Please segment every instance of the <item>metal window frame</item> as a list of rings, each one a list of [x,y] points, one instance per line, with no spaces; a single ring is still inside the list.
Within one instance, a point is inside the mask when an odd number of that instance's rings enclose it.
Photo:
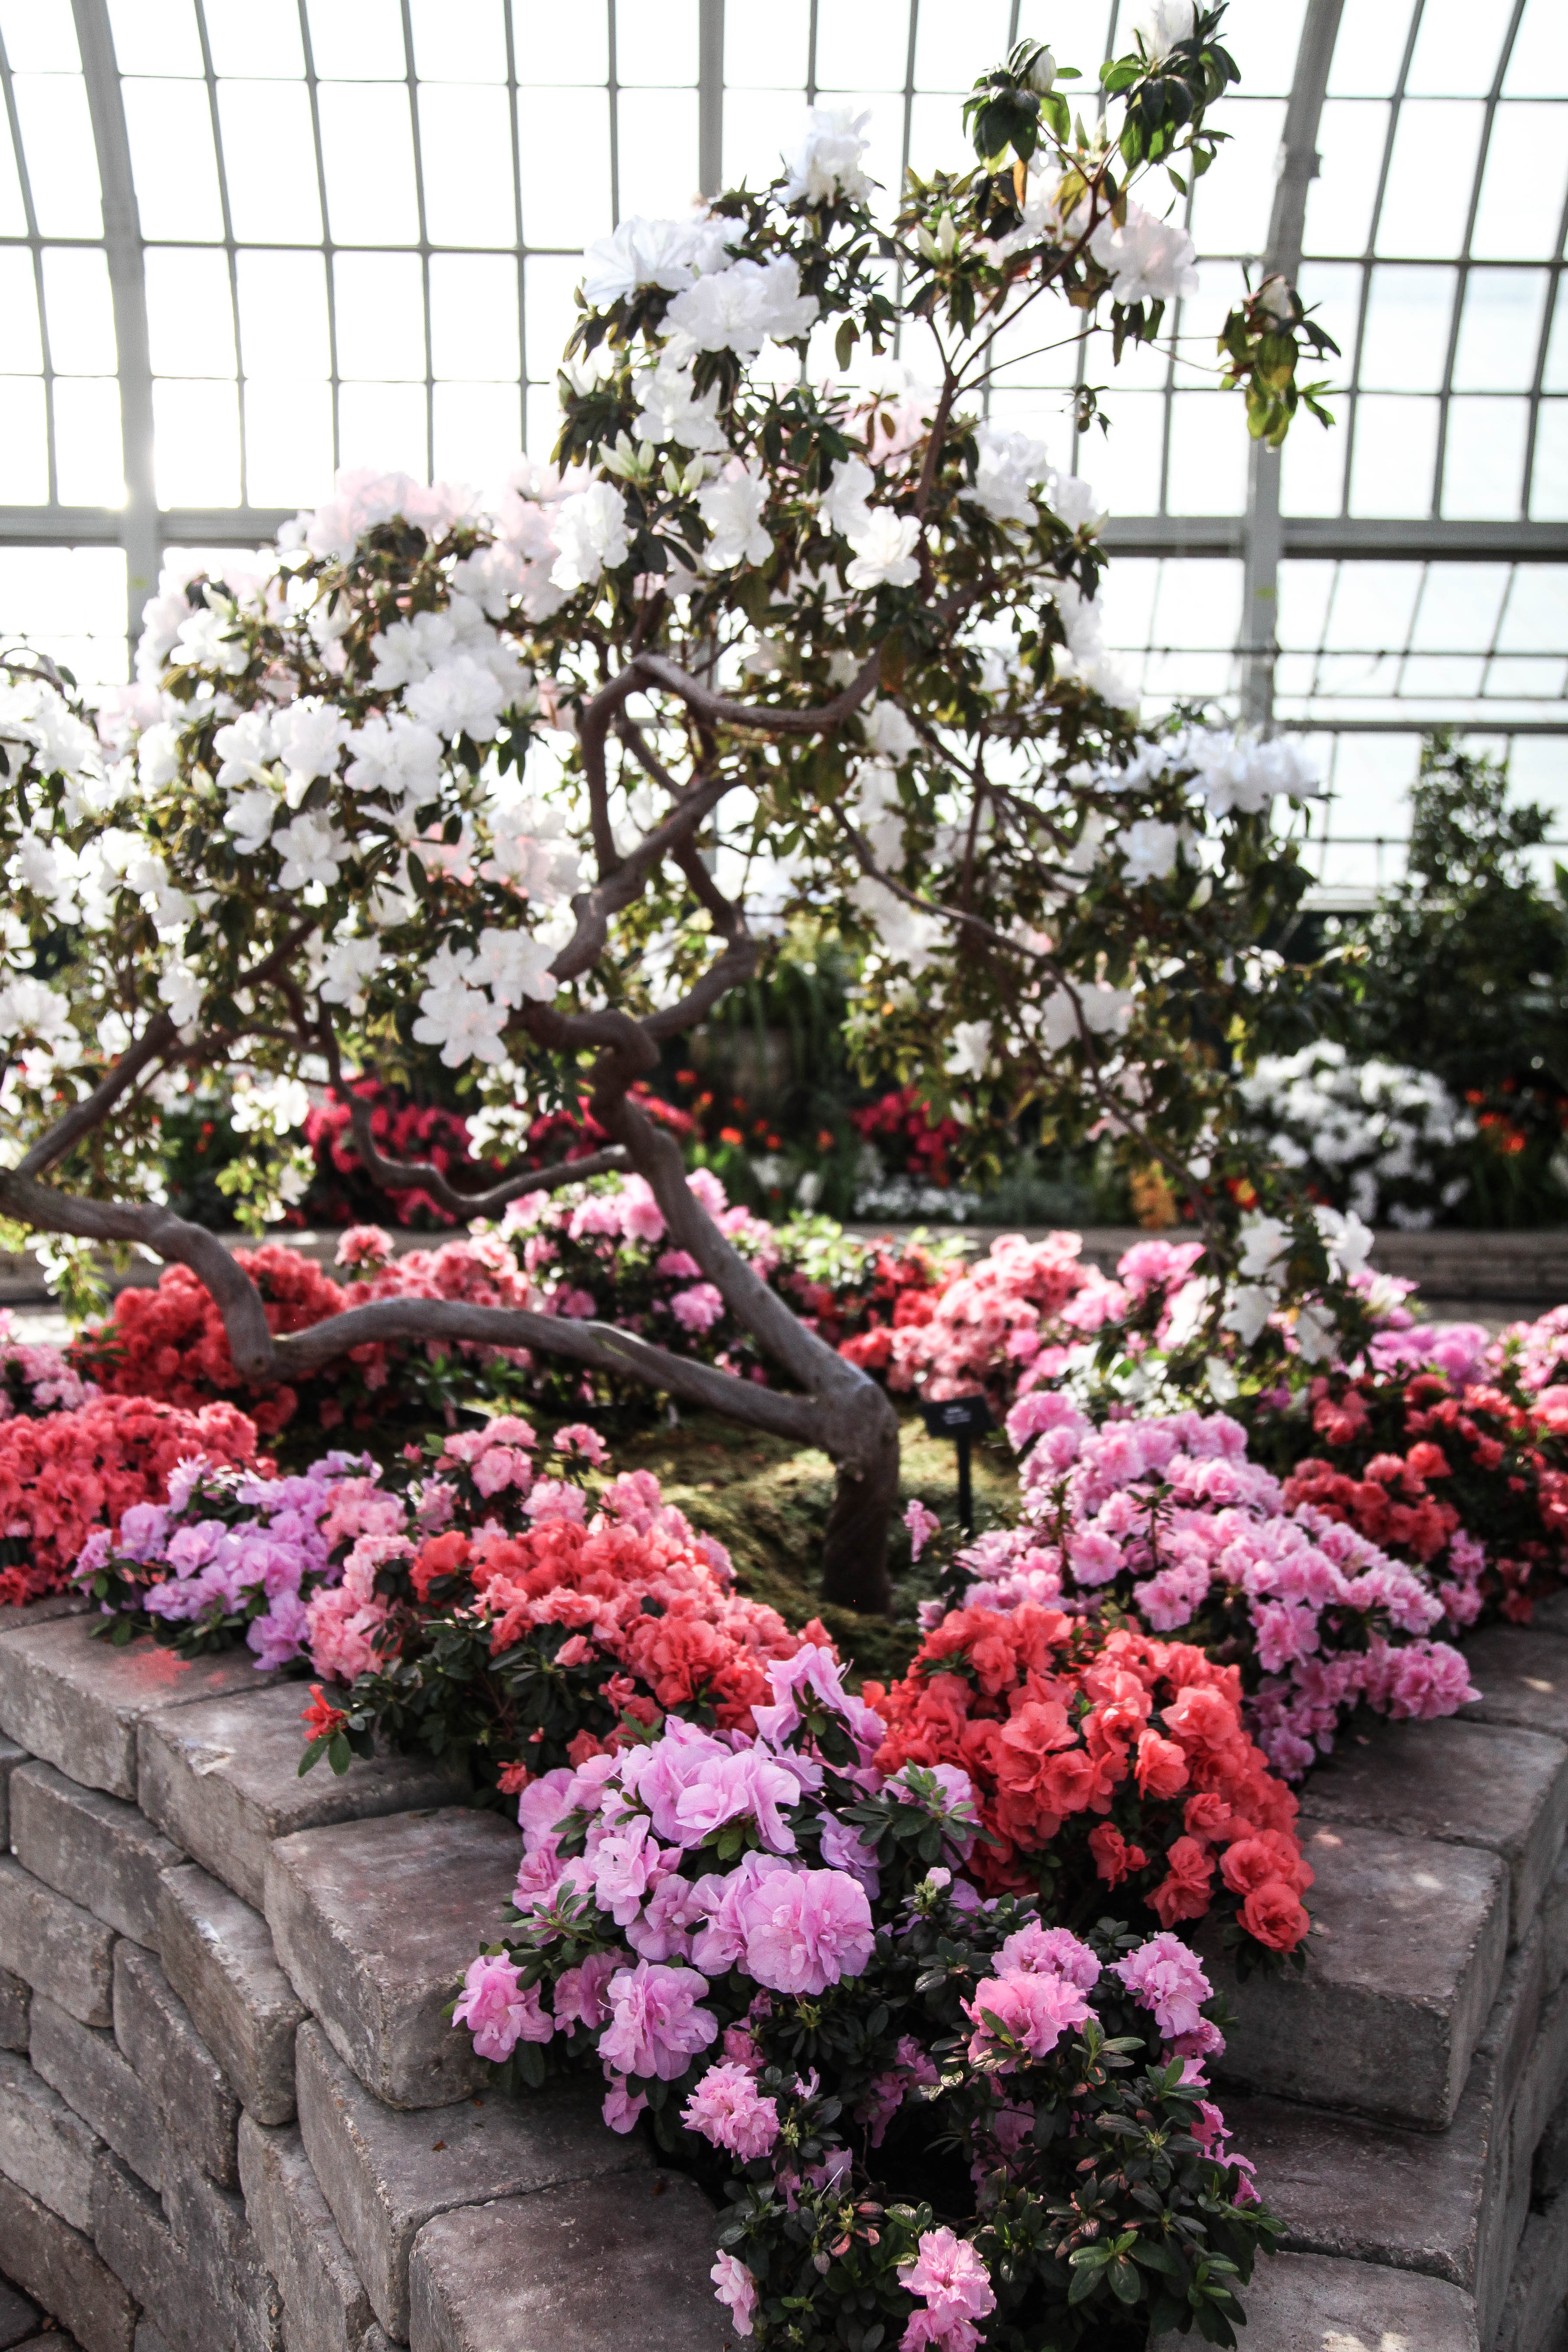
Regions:
[[[1237,671],[1244,718],[1261,728],[1273,724],[1279,567],[1294,559],[1510,564],[1568,564],[1568,522],[1532,519],[1533,480],[1551,331],[1563,292],[1568,196],[1554,257],[1546,262],[1476,262],[1471,248],[1490,144],[1509,104],[1501,93],[1528,0],[1515,0],[1490,77],[1460,252],[1432,266],[1458,271],[1443,374],[1437,446],[1427,514],[1404,521],[1349,513],[1372,268],[1401,257],[1378,249],[1391,163],[1426,0],[1415,0],[1388,110],[1364,253],[1331,258],[1359,268],[1357,320],[1346,388],[1343,472],[1338,516],[1294,517],[1280,512],[1279,458],[1253,448],[1245,509],[1233,516],[1183,517],[1164,511],[1173,391],[1171,365],[1164,372],[1160,512],[1113,520],[1104,533],[1110,552],[1152,557],[1219,556],[1241,561],[1244,577]],[[102,239],[43,238],[35,215],[9,65],[0,43],[0,93],[21,179],[26,236],[32,261],[43,344],[48,500],[42,506],[0,508],[0,546],[121,545],[127,557],[131,635],[167,546],[261,543],[287,516],[250,501],[247,361],[237,299],[237,260],[213,62],[201,0],[195,2],[218,177],[234,334],[241,438],[241,501],[233,508],[159,510],[155,496],[144,253],[107,0],[71,0],[105,205]],[[1549,276],[1531,388],[1519,514],[1482,522],[1449,520],[1440,511],[1453,384],[1466,289],[1477,268],[1545,268]],[[42,255],[45,244],[100,246],[108,257],[118,342],[126,502],[121,509],[60,503]],[[1293,275],[1300,266],[1307,202],[1343,0],[1306,0],[1262,267]],[[427,465],[435,463],[436,394],[429,283],[433,253],[504,253],[505,247],[432,246],[427,231],[419,84],[408,0],[399,0],[419,221],[417,250],[424,302],[425,444]],[[306,0],[297,1],[321,226],[319,251],[325,274],[333,457],[342,453],[335,261],[345,247],[331,235],[319,90]],[[526,442],[530,359],[526,264],[563,248],[529,242],[524,209],[515,26],[503,6],[520,341],[517,404],[520,446]],[[720,186],[723,162],[725,0],[698,0],[698,183],[708,193]],[[605,0],[611,215],[622,216],[616,0]],[[1314,698],[1313,715],[1289,722],[1305,731],[1419,731],[1419,719],[1319,716],[1327,695]],[[910,161],[920,0],[909,0],[901,92],[900,161]],[[1568,699],[1562,716],[1491,720],[1481,708],[1458,724],[1476,733],[1568,732]],[[805,99],[816,102],[819,0],[810,0]],[[1396,699],[1427,584],[1424,579],[1402,646],[1365,650],[1397,655]],[[1481,658],[1481,700],[1485,700],[1512,584]],[[1112,0],[1106,27],[1110,47],[1127,9]],[[1020,32],[1021,0],[1012,0],[1009,41]]]

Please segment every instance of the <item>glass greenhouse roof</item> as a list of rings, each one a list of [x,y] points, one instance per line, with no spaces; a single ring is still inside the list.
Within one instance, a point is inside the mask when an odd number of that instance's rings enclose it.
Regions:
[[[904,169],[965,161],[958,97],[1024,31],[1090,74],[1137,9],[1108,0],[0,0],[0,635],[26,629],[96,682],[125,675],[126,631],[168,548],[253,546],[327,487],[334,465],[371,464],[489,485],[553,439],[553,379],[584,245],[629,212],[683,212],[698,190],[771,176],[808,100],[870,109],[871,168],[891,192]],[[1111,511],[1108,632],[1154,711],[1178,696],[1212,695],[1321,733],[1333,795],[1320,870],[1326,895],[1361,894],[1395,871],[1421,726],[1447,720],[1509,747],[1520,787],[1568,813],[1568,296],[1561,291],[1568,205],[1568,5],[1547,0],[1232,0],[1226,37],[1244,76],[1222,119],[1233,138],[1189,204],[1202,285],[1172,319],[1172,340],[1110,373],[1110,434],[1074,451],[1069,374],[1025,355],[999,369],[990,403],[1090,478]],[[1238,401],[1210,389],[1214,337],[1249,262],[1292,268],[1341,347],[1331,434],[1304,419],[1279,461],[1249,452]]]

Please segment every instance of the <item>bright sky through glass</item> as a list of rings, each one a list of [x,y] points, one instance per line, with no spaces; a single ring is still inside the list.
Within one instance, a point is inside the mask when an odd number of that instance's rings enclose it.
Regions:
[[[107,8],[143,252],[156,503],[207,535],[319,498],[337,464],[395,467],[489,485],[552,438],[553,367],[571,321],[581,247],[627,213],[684,211],[700,180],[699,0],[94,0]],[[1304,419],[1289,437],[1280,479],[1285,516],[1349,523],[1568,521],[1568,300],[1560,292],[1568,173],[1568,6],[1545,1],[1459,0],[1346,0],[1320,129],[1300,284],[1342,347],[1332,434]],[[124,500],[116,335],[91,111],[69,0],[0,0],[0,632],[26,628],[70,655],[89,679],[123,674],[124,562],[115,547],[72,545],[70,509],[106,519]],[[1326,887],[1359,888],[1387,855],[1420,724],[1447,718],[1495,730],[1568,721],[1568,568],[1548,563],[1286,561],[1279,585],[1279,718],[1395,724],[1408,732],[1342,738]],[[1239,404],[1213,389],[1214,334],[1265,240],[1305,0],[1233,0],[1226,36],[1244,71],[1218,164],[1185,203],[1202,273],[1161,349],[1136,352],[1109,381],[1112,432],[1075,450],[1068,414],[1077,352],[1005,352],[991,405],[1090,478],[1116,520],[1242,517],[1248,458]],[[1019,31],[1039,33],[1089,77],[1133,10],[1099,0],[726,0],[721,145],[726,179],[771,177],[808,99],[869,110],[873,169],[892,192],[907,163],[963,164],[958,97]],[[1111,632],[1155,710],[1181,695],[1234,692],[1243,576],[1237,555],[1123,556],[1108,589]],[[1567,803],[1560,742],[1537,738],[1515,770]]]

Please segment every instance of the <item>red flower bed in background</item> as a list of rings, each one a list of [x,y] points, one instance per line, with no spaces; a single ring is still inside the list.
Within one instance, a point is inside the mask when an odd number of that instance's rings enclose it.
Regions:
[[[257,1465],[257,1426],[227,1403],[209,1403],[197,1412],[147,1400],[116,1395],[99,1400],[78,1410],[38,1417],[17,1416],[0,1423],[0,1603],[21,1603],[59,1588],[88,1536],[97,1528],[117,1529],[123,1513],[134,1504],[164,1501],[169,1475],[180,1461],[199,1454],[215,1463]]]
[[[868,1684],[864,1697],[889,1727],[876,1764],[889,1774],[907,1763],[960,1768],[975,1786],[989,1844],[977,1844],[967,1866],[989,1893],[1037,1888],[1066,1925],[1083,1924],[1112,1886],[1146,1906],[1165,1929],[1216,1908],[1234,1914],[1243,1933],[1274,1951],[1294,1950],[1310,1925],[1300,1896],[1313,1879],[1295,1832],[1297,1802],[1242,1727],[1240,1675],[1190,1645],[1079,1623],[1057,1611],[1026,1603],[1005,1612],[976,1608],[953,1611],[928,1634],[907,1675],[887,1690]]]

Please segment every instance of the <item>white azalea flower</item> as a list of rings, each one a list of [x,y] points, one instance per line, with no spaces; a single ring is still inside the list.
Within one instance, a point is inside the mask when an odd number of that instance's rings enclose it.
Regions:
[[[279,752],[288,775],[287,796],[291,806],[297,806],[307,786],[318,778],[333,774],[351,724],[338,707],[310,698],[287,707],[278,714],[272,725]]]
[[[221,761],[216,778],[221,790],[237,791],[269,781],[271,768],[279,752],[271,713],[264,709],[246,711],[216,731],[213,742]],[[146,755],[149,734],[167,732],[173,754],[173,729],[146,730],[142,740],[143,778],[150,782],[170,782],[178,763],[167,777],[148,776]]]
[[[405,707],[416,719],[424,721],[449,742],[465,734],[475,743],[490,740],[509,697],[489,666],[468,653],[458,653],[446,659],[426,677],[405,690]]]
[[[976,430],[977,467],[976,478],[964,491],[963,496],[979,505],[994,521],[1028,525],[1037,519],[1030,484],[1045,482],[1050,471],[1046,446],[1020,433],[1003,433],[984,424]]]
[[[815,297],[801,295],[798,264],[786,258],[762,265],[746,259],[699,279],[670,304],[666,325],[689,337],[692,346],[700,351],[730,350],[743,358],[755,358],[765,340],[791,341],[805,336],[818,318],[819,305]]]
[[[319,993],[325,1002],[344,1006],[352,1013],[363,1013],[366,1008],[368,984],[383,962],[383,951],[375,938],[338,938],[328,950],[322,962]]]
[[[992,1044],[992,1025],[988,1021],[980,1020],[956,1024],[944,1059],[944,1069],[952,1076],[983,1080],[991,1056]]]
[[[876,475],[864,460],[852,457],[847,459],[835,461],[829,488],[820,498],[818,511],[826,527],[851,540],[868,526],[870,516],[868,499],[876,485]]]
[[[637,378],[634,388],[641,404],[633,426],[633,438],[660,446],[671,443],[689,452],[717,453],[726,446],[718,421],[719,390],[717,383],[701,395],[696,394],[691,363],[679,364],[666,354],[655,370]]]
[[[1168,878],[1175,867],[1181,835],[1178,825],[1150,819],[1139,820],[1116,837],[1115,845],[1124,860],[1124,878],[1131,884]]]
[[[174,959],[164,967],[158,983],[159,995],[185,1043],[192,1042],[205,995],[205,984],[193,969],[181,959]]]
[[[346,739],[351,759],[345,780],[352,790],[366,793],[378,790],[415,803],[430,799],[438,788],[442,741],[434,729],[395,712],[385,718],[374,713]]]
[[[312,886],[330,886],[337,882],[342,863],[348,856],[349,845],[326,817],[315,814],[300,814],[272,836],[272,845],[282,859],[278,884],[282,890],[303,890]]]
[[[241,856],[255,856],[267,843],[279,804],[271,787],[262,784],[240,794],[232,802],[224,817],[224,827],[235,836],[236,846]]]
[[[802,200],[812,205],[828,203],[838,194],[858,203],[869,200],[873,184],[859,164],[870,143],[861,134],[870,117],[868,110],[854,116],[848,108],[826,109],[813,107],[808,112],[805,131],[793,156],[784,159],[789,179],[780,193],[780,202],[788,205]]]
[[[558,983],[548,969],[555,950],[521,929],[506,931],[487,928],[480,932],[479,948],[468,977],[488,984],[499,1003],[514,1009],[527,999],[543,1002],[556,994]]]
[[[1089,254],[1112,276],[1112,301],[1125,305],[1142,301],[1168,302],[1198,290],[1199,278],[1194,264],[1196,250],[1189,235],[1174,224],[1163,222],[1135,202],[1128,201],[1125,224],[1120,227],[1109,215],[1098,224],[1089,239]]]
[[[550,577],[556,587],[570,591],[596,583],[605,569],[616,569],[627,559],[631,544],[626,530],[626,508],[624,495],[610,483],[597,482],[563,500],[554,521],[554,535],[559,552]]]
[[[759,463],[754,460],[743,471],[733,461],[724,476],[704,486],[697,497],[698,509],[711,536],[703,556],[709,570],[727,570],[742,562],[756,565],[767,560],[774,543],[760,520],[767,500],[769,485]]]
[[[875,752],[897,765],[908,759],[921,748],[921,737],[905,712],[896,701],[879,698],[862,716],[862,723],[868,744]]]
[[[920,540],[921,527],[918,517],[896,515],[889,507],[873,509],[864,530],[850,539],[855,559],[845,572],[847,584],[854,589],[869,592],[882,585],[909,586],[920,577],[920,562],[913,551]]]
[[[29,974],[12,977],[0,991],[0,1037],[8,1052],[23,1038],[53,1050],[77,1041],[66,1001],[46,983]]]
[[[1195,23],[1195,0],[1153,0],[1133,22],[1132,31],[1142,38],[1145,53],[1152,62],[1163,58],[1176,43],[1192,37]]]
[[[1268,1276],[1289,1255],[1291,1238],[1289,1227],[1281,1220],[1259,1213],[1243,1216],[1240,1227],[1241,1252],[1237,1268],[1244,1281],[1253,1281]]]

